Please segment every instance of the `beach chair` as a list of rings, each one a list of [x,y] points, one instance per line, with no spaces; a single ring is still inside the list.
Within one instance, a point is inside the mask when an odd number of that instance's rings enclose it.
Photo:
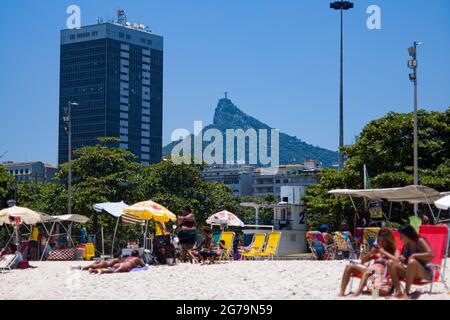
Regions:
[[[261,257],[271,257],[273,261],[273,258],[276,254],[278,250],[279,244],[281,237],[281,232],[270,232],[267,238],[267,242],[265,246],[265,249],[261,252],[256,252],[256,256]]]
[[[266,233],[255,233],[253,239],[253,240],[250,246],[250,251],[248,252],[244,252],[243,251],[242,256],[246,258],[253,258],[257,257],[257,254],[262,252],[266,237]]]
[[[221,233],[215,233],[212,235],[213,241],[215,246],[217,246],[221,238]]]
[[[338,257],[343,259],[345,254],[349,254],[347,255],[350,256],[350,252],[351,250],[347,241],[348,237],[342,232],[335,232],[333,236],[334,242],[334,257]]]
[[[367,254],[375,245],[378,234],[381,229],[382,228],[374,227],[372,228],[366,228],[364,229],[363,240],[363,246],[360,252],[362,255],[362,253]]]
[[[225,251],[220,258],[222,260],[227,260],[229,259],[231,254],[231,250],[233,247],[233,243],[235,235],[235,233],[233,232],[225,231],[221,233],[221,236],[219,241],[224,240],[225,242]]]
[[[306,233],[307,242],[309,246],[312,253],[313,260],[329,260],[333,259],[335,255],[334,246],[333,244],[326,244],[321,233],[318,231],[310,231]]]
[[[15,254],[10,254],[3,256],[0,261],[0,273],[1,273],[5,270],[11,271],[9,270],[11,270],[15,260],[16,256]]]
[[[392,230],[393,235],[396,241],[396,246],[398,251],[401,253],[403,249],[404,244],[403,243],[400,237],[400,234],[398,230]]]
[[[431,262],[431,266],[433,271],[433,276],[431,281],[423,280],[417,280],[412,283],[417,286],[422,286],[429,285],[429,294],[433,293],[432,292],[434,282],[442,282],[448,291],[448,287],[445,280],[446,258],[448,256],[449,240],[449,231],[447,225],[437,225],[433,226],[429,225],[421,225],[419,228],[419,236],[425,238],[428,242],[435,256]],[[400,280],[405,281],[405,278]]]

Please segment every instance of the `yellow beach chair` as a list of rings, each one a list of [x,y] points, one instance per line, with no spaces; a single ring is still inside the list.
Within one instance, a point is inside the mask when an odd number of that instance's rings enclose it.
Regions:
[[[222,240],[226,241],[225,242],[225,252],[222,254],[221,259],[229,259],[231,250],[233,246],[234,236],[235,238],[235,233],[233,232],[226,231],[222,232],[219,242]]]
[[[276,255],[281,237],[281,232],[270,232],[268,236],[266,245],[264,251],[260,252],[258,252],[255,254],[259,257],[271,257],[272,259]]]
[[[266,237],[266,233],[255,233],[253,239],[250,250],[251,251],[242,253],[242,256],[248,258],[254,258],[258,255],[257,254],[262,252]]]

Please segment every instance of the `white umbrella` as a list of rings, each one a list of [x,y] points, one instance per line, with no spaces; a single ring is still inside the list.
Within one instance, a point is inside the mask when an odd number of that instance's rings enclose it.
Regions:
[[[436,201],[435,202],[435,206],[440,209],[444,210],[448,210],[450,207],[450,195],[448,195]]]
[[[104,211],[108,213],[117,218],[122,216],[123,214],[123,210],[129,207],[127,204],[122,201],[123,202],[119,202],[113,203],[115,202],[98,203],[93,205],[94,210],[98,212],[100,212]]]
[[[89,220],[89,218],[81,215],[75,214],[67,214],[65,215],[53,216],[51,217],[55,220],[53,221],[61,221],[59,222],[66,221],[78,223],[82,223],[83,224],[88,222]]]
[[[215,224],[231,226],[238,227],[244,227],[244,223],[234,214],[226,210],[224,210],[216,213],[210,216],[206,221],[207,224]]]
[[[7,224],[12,224],[10,217],[18,219],[20,223],[31,224],[41,223],[47,221],[46,217],[37,212],[27,208],[15,206],[1,210],[0,211],[0,225]]]

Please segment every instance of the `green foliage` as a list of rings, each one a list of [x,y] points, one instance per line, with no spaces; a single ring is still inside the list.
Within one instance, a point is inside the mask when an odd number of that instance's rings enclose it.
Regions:
[[[7,200],[9,200],[10,191],[10,187],[13,182],[14,182],[13,178],[8,172],[4,166],[0,164],[0,206],[5,208]]]
[[[366,164],[373,188],[383,188],[407,186],[413,184],[413,114],[390,113],[385,116],[371,122],[364,127],[359,139],[354,145],[343,148],[343,152],[350,158],[345,167],[341,172],[329,169],[323,170],[320,174],[321,182],[308,190],[305,199],[307,204],[308,222],[308,228],[315,229],[322,223],[329,223],[335,230],[343,220],[352,226],[354,211],[348,199],[344,197],[336,198],[327,194],[328,190],[341,188],[358,189],[364,188],[363,181],[363,165]],[[421,109],[418,114],[419,134],[419,168],[420,184],[428,186],[440,191],[450,191],[450,162],[448,158],[450,153],[450,108],[443,112],[428,112]],[[399,223],[404,222],[411,211],[411,205],[393,204],[392,218]],[[360,200],[355,200],[355,205],[361,210],[365,204]],[[385,213],[390,208],[384,207]]]
[[[202,165],[189,165],[185,164],[177,165],[170,161],[165,161],[145,167],[134,161],[136,157],[131,152],[118,148],[107,147],[113,140],[102,138],[99,145],[80,148],[74,152],[75,159],[72,163],[72,212],[90,217],[90,221],[86,226],[91,233],[98,232],[102,226],[106,240],[105,248],[108,253],[117,219],[107,214],[95,212],[92,207],[94,203],[123,201],[130,204],[151,199],[165,206],[177,215],[185,205],[191,207],[200,225],[204,224],[207,217],[218,211],[225,210],[236,212],[240,208],[237,199],[233,196],[229,187],[218,183],[205,181],[201,177]],[[65,214],[67,210],[67,186],[68,164],[61,165],[54,182],[46,184],[40,184],[33,182],[18,182],[18,204],[42,212],[53,214]],[[124,244],[127,239],[138,239],[142,237],[143,226],[124,226],[120,222],[117,235],[118,243]],[[154,228],[150,223],[150,232]],[[77,233],[76,227],[73,233]]]
[[[230,187],[214,182],[210,182],[206,181],[201,178],[202,165],[190,164],[174,164],[170,159],[156,164],[143,168],[142,173],[142,182],[137,189],[142,199],[151,199],[165,206],[178,215],[183,207],[191,207],[199,224],[203,224],[207,217],[218,211],[227,210],[234,212],[238,207],[238,201],[232,196]]]

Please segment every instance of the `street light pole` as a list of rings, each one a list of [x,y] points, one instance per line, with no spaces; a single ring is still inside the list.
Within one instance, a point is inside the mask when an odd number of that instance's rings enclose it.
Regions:
[[[417,59],[417,47],[423,43],[414,40],[413,47],[408,48],[408,52],[413,59],[408,61],[408,67],[412,69],[413,73],[409,74],[409,79],[413,82],[414,86],[414,134],[413,132],[414,138],[414,143],[413,141],[414,149],[413,153],[414,161],[413,159],[414,165],[414,185],[419,185],[418,162],[418,117],[417,112],[418,114],[418,110],[417,103],[418,105],[417,90],[417,70],[418,66]],[[417,217],[418,204],[414,204],[414,211]]]
[[[78,106],[78,103],[70,102],[69,100],[68,105],[68,109],[66,110],[66,114],[64,118],[64,122],[67,124],[66,130],[68,134],[68,210],[67,214],[71,214],[72,210],[71,211],[72,202],[71,204],[72,182],[71,162],[72,158],[72,138],[71,117],[71,106]]]
[[[343,62],[343,11],[348,9],[354,8],[354,4],[349,1],[336,1],[330,4],[330,8],[340,11],[340,114],[339,119],[340,117],[339,124],[340,122],[339,129],[339,147],[342,148],[344,145],[344,96],[343,89],[344,91]],[[339,169],[342,170],[344,166],[344,158],[341,150],[339,152]]]

